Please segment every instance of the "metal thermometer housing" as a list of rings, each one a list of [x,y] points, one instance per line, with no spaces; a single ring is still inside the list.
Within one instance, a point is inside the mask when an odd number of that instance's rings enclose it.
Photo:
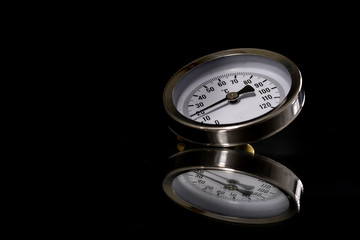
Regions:
[[[288,58],[278,53],[268,50],[252,48],[239,48],[216,52],[199,58],[184,66],[171,77],[164,89],[163,98],[165,109],[169,117],[169,127],[176,134],[186,140],[194,143],[208,146],[229,147],[258,141],[268,137],[283,129],[296,118],[303,106],[305,98],[301,74],[296,65]]]

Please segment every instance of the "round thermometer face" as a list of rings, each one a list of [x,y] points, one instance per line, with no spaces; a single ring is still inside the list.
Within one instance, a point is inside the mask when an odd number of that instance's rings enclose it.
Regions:
[[[216,214],[239,218],[253,219],[274,217],[280,215],[288,210],[290,204],[288,199],[283,192],[276,187],[269,183],[257,178],[240,173],[231,171],[215,170],[195,170],[181,174],[173,181],[172,186],[173,190],[179,197],[188,203],[205,211],[211,212]]]
[[[191,120],[205,124],[212,124],[217,125],[239,123],[245,122],[259,117],[269,112],[281,104],[289,92],[291,85],[291,78],[289,73],[282,65],[275,61],[261,56],[230,56],[226,58],[221,58],[208,63],[193,70],[183,77],[174,89],[173,100],[178,111],[183,115]]]
[[[173,75],[164,89],[163,100],[166,111],[170,117],[170,129],[185,140],[196,143],[205,145],[226,147],[258,141],[274,134],[287,126],[298,114],[302,108],[305,97],[302,85],[302,80],[300,72],[294,63],[284,56],[271,51],[260,49],[231,49],[210,54],[195,60],[186,65]]]

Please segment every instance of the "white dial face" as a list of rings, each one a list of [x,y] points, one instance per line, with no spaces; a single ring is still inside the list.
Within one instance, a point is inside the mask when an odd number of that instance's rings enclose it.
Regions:
[[[286,211],[289,207],[289,201],[285,194],[276,187],[269,183],[257,178],[237,172],[220,170],[197,170],[184,173],[175,178],[172,185],[174,192],[185,201],[198,208],[209,212],[224,215],[243,218],[265,218],[278,216]]]
[[[259,117],[269,112],[281,104],[290,90],[291,82],[291,78],[287,70],[276,61],[262,57],[256,56],[235,56],[220,59],[204,64],[190,72],[181,79],[175,89],[173,99],[175,103],[177,110],[186,117],[198,122],[205,124],[214,124],[219,125],[245,122]]]

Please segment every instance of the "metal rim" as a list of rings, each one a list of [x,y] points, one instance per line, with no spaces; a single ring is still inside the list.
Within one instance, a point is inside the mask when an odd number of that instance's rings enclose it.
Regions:
[[[227,147],[241,144],[250,143],[261,140],[270,136],[285,128],[288,124],[294,120],[302,108],[305,99],[305,95],[303,90],[301,73],[295,64],[291,60],[280,54],[268,50],[248,48],[241,48],[237,49],[231,49],[217,52],[204,56],[193,61],[186,65],[173,75],[165,87],[163,95],[163,102],[170,121],[169,124],[170,129],[176,134],[188,141],[203,145]],[[174,88],[184,75],[193,69],[203,64],[216,59],[235,55],[257,55],[272,59],[282,64],[288,71],[292,80],[292,84],[290,90],[282,104],[269,113],[248,122],[224,125],[217,126],[215,125],[204,125],[187,118],[178,112],[173,102],[172,95]]]

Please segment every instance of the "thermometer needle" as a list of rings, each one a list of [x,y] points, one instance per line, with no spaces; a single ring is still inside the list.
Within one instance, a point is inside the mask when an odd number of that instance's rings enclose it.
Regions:
[[[245,190],[237,188],[234,184],[227,184],[213,178],[205,175],[201,173],[197,172],[196,173],[212,181],[220,184],[224,186],[224,188],[228,189],[229,190],[234,190],[239,192],[245,195],[250,195],[254,192],[253,191]]]
[[[199,113],[215,106],[227,100],[231,101],[229,102],[237,100],[239,98],[240,94],[248,93],[249,92],[253,92],[254,90],[254,88],[249,85],[247,85],[239,91],[237,92],[231,92],[226,95],[226,97],[214,103],[207,107],[203,108],[203,109],[198,111],[191,115],[189,116],[191,117]]]
[[[212,174],[227,181],[227,182],[236,184],[240,186],[245,189],[249,190],[254,188],[254,186],[252,186],[245,184],[238,182],[240,181],[225,178],[225,177],[219,175],[212,172],[207,171],[207,172]]]

